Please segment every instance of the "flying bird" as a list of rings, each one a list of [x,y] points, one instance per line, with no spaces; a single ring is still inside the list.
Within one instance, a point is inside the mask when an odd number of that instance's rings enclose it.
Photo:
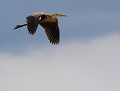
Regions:
[[[20,28],[24,26],[27,26],[28,32],[32,35],[34,35],[37,29],[39,24],[43,27],[48,38],[50,42],[51,43],[55,45],[55,44],[59,44],[60,39],[60,35],[59,30],[58,21],[57,17],[60,16],[67,16],[65,15],[56,13],[52,14],[44,14],[44,12],[37,12],[35,13],[34,13],[26,17],[27,23],[23,24],[20,24],[15,27],[14,30]]]

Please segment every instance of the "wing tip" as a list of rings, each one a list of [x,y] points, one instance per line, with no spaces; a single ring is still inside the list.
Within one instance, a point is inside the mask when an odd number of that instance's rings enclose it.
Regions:
[[[56,42],[50,41],[50,43],[52,43],[54,45],[58,45],[59,43],[59,41],[54,41]]]

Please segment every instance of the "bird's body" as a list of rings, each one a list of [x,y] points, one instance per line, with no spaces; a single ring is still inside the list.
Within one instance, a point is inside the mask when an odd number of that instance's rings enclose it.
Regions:
[[[50,43],[54,44],[58,44],[60,39],[60,33],[59,32],[58,19],[55,17],[60,16],[66,16],[62,14],[56,14],[58,13],[52,14],[45,14],[42,12],[38,12],[33,14],[32,14],[27,17],[26,16],[27,22],[26,24],[17,25],[14,29],[21,28],[19,27],[27,26],[28,30],[29,33],[33,35],[35,33],[37,29],[39,23],[43,28],[44,28],[47,36],[50,41]]]

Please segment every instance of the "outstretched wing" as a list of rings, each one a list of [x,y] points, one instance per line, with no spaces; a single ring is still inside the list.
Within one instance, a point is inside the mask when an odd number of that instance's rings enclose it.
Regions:
[[[60,39],[59,29],[58,25],[58,21],[56,17],[56,21],[52,22],[46,21],[44,23],[44,21],[39,24],[45,29],[45,31],[47,36],[50,42],[50,43],[54,44],[58,44]]]
[[[27,17],[26,16],[27,22],[27,24],[28,32],[33,35],[36,31],[38,26],[38,23],[36,21],[36,17],[31,15]]]

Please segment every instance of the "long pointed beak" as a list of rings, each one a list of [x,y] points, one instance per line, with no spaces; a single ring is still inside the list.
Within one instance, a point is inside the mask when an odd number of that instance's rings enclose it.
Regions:
[[[66,16],[68,15],[60,14],[58,15],[61,16]]]

